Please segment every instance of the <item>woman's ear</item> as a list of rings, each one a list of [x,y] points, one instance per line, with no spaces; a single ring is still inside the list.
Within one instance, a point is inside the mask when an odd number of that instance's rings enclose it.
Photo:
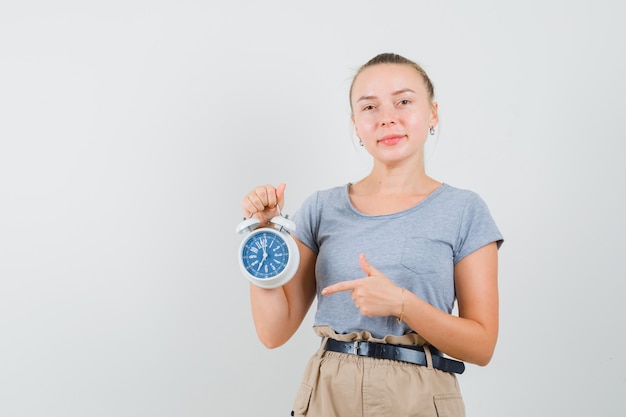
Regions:
[[[356,127],[355,121],[354,114],[351,114],[350,118],[352,122],[354,130],[355,135],[360,139],[358,132],[357,125]]]
[[[438,104],[437,102],[433,102],[431,106],[431,108],[430,127],[434,127],[438,125],[439,121],[438,116]]]

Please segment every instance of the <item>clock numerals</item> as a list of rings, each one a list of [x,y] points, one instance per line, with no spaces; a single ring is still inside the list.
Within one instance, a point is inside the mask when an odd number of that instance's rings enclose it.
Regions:
[[[249,241],[245,247],[242,254],[246,270],[252,275],[258,278],[272,278],[276,276],[284,270],[287,264],[288,258],[288,254],[286,242],[279,236],[266,232],[261,232],[254,239]]]
[[[289,232],[295,230],[296,225],[285,217],[280,215],[272,218],[273,228],[257,228],[261,222],[251,217],[238,224],[236,230],[238,234],[249,233],[241,242],[238,253],[238,260],[240,268],[244,275],[252,284],[264,288],[276,288],[284,285],[292,279],[297,272],[300,261],[300,253],[296,242]]]

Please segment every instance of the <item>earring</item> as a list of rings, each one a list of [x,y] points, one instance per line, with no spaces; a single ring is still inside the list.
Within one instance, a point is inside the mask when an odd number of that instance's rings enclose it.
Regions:
[[[435,130],[434,127],[430,127],[429,131],[430,135],[434,135],[435,134]]]
[[[359,137],[359,144],[360,146],[364,146],[364,145],[361,139]]]

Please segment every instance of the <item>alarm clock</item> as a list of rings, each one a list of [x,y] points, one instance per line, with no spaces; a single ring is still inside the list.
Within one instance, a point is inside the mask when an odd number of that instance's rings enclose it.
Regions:
[[[238,262],[243,275],[253,284],[259,287],[268,289],[280,287],[290,281],[297,271],[300,261],[300,255],[298,247],[290,232],[296,229],[295,223],[281,214],[279,208],[279,215],[271,219],[272,226],[257,228],[260,223],[259,219],[251,218],[245,219],[236,227],[236,233],[241,234],[246,233],[240,245],[238,252]]]

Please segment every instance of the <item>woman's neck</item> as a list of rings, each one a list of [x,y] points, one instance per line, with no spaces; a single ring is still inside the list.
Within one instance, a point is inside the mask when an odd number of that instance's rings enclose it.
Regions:
[[[350,184],[349,197],[353,206],[362,213],[370,215],[385,215],[400,212],[415,206],[423,201],[443,184],[429,177],[424,172],[420,175],[415,174],[410,176],[402,175],[383,175],[373,172],[371,174],[354,184]]]
[[[418,168],[404,169],[399,167],[397,168],[377,167],[375,166],[368,176],[356,183],[354,191],[361,194],[387,196],[392,195],[425,195],[429,194],[441,184],[441,183],[428,176],[423,169]]]

